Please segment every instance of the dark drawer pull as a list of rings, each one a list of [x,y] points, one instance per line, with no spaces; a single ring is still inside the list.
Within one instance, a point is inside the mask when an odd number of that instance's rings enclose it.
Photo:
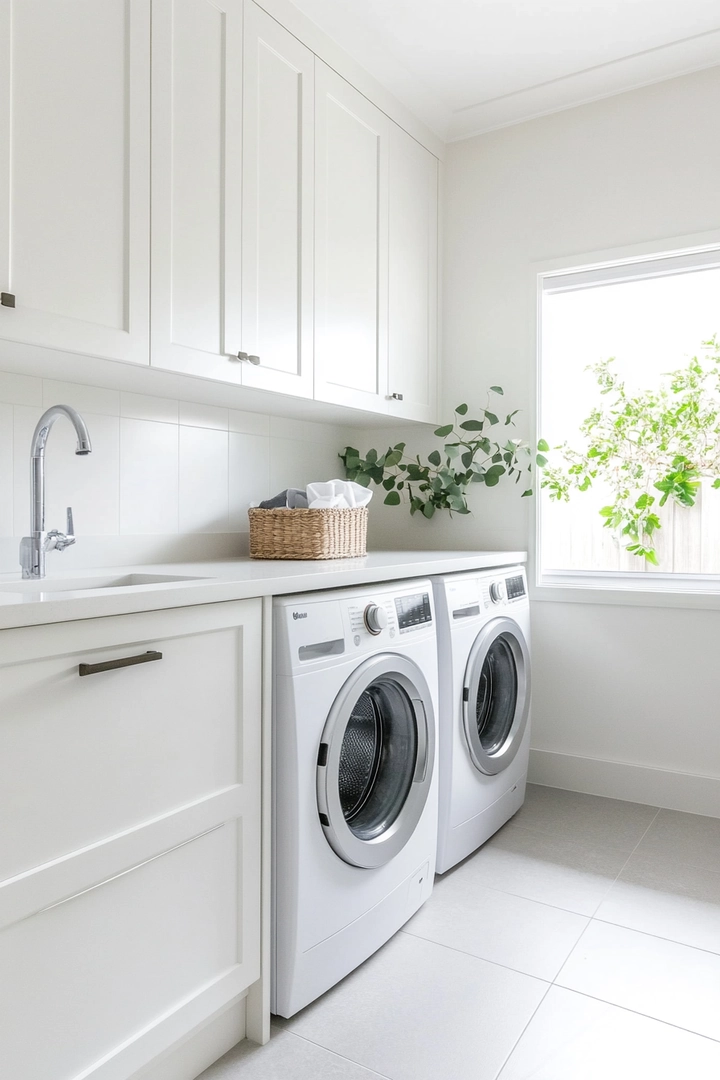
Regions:
[[[82,663],[79,664],[79,676],[85,676],[97,673],[151,662],[161,660],[163,654],[158,651],[147,651],[146,653],[114,660],[92,664]]]

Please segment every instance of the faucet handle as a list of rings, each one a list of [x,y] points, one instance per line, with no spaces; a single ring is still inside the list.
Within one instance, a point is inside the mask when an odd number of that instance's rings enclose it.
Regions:
[[[66,511],[66,537],[69,541],[72,537],[74,541],[73,508],[69,506]]]

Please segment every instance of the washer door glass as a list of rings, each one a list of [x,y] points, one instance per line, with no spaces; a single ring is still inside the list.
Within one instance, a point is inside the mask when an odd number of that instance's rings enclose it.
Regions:
[[[498,773],[508,766],[518,752],[525,729],[529,710],[529,654],[526,641],[518,625],[509,618],[497,618],[487,625],[475,641],[468,663],[463,695],[464,724],[471,757],[476,767],[486,774]]]
[[[431,780],[434,751],[434,723],[431,697],[421,670],[404,657],[389,655],[372,658],[360,667],[342,688],[325,726],[319,751],[317,784],[319,817],[329,843],[344,860],[361,867],[379,867],[397,854],[413,834],[425,806]]]

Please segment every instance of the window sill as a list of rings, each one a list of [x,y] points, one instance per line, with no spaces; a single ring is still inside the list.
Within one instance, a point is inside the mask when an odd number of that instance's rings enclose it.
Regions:
[[[538,601],[573,603],[661,607],[720,609],[720,575],[682,575],[655,573],[630,573],[566,571],[562,572],[546,572],[531,591],[531,598]]]

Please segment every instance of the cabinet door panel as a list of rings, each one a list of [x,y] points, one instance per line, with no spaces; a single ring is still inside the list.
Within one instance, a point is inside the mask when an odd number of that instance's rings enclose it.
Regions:
[[[260,365],[243,364],[243,384],[308,397],[313,393],[312,352],[313,347],[312,268],[314,105],[314,54],[251,1],[247,0],[245,12],[243,122],[243,236],[242,351],[260,356]]]
[[[239,384],[242,366],[227,356],[240,350],[241,252],[241,206],[242,0],[155,0],[153,7],[153,198],[152,365]]]
[[[0,159],[6,164],[0,184],[0,219],[0,288],[15,295],[16,308],[0,307],[0,338],[135,362],[148,363],[149,153],[149,100],[150,21],[149,0],[77,0],[69,5],[52,0],[0,0],[0,111]]]
[[[387,231],[388,223],[387,184],[389,120],[374,105],[320,61],[316,61],[316,235],[315,268],[316,328],[315,340],[316,396],[321,400],[378,411],[387,411]]]
[[[428,422],[437,421],[438,189],[438,160],[394,123],[391,127],[389,201],[389,346],[388,371],[389,411],[396,416]],[[392,394],[402,394],[402,399],[393,398]]]

